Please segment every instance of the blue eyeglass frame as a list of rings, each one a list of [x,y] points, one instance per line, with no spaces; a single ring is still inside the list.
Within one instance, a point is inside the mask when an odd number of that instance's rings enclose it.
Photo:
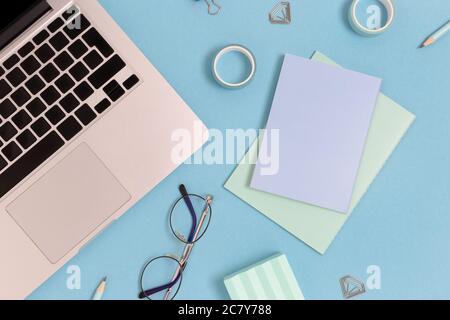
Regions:
[[[194,194],[189,194],[185,186],[180,184],[179,191],[182,197],[178,199],[173,206],[170,215],[170,227],[172,232],[176,237],[180,241],[186,245],[185,250],[188,249],[189,255],[194,244],[204,236],[210,224],[212,212],[211,206],[206,199],[201,196]],[[141,291],[139,295],[140,300],[146,298],[151,300],[150,296],[165,290],[169,292],[179,281],[179,284],[177,289],[171,300],[173,300],[177,294],[181,286],[182,280],[182,275],[186,267],[188,258],[182,263],[175,258],[168,256],[160,256],[149,261],[144,267],[141,273],[140,281],[141,287]],[[177,275],[170,283],[147,290],[144,289],[143,282],[144,275],[146,270],[152,262],[162,258],[170,259],[176,262],[179,266],[179,270]],[[173,210],[182,199],[185,203],[191,216],[192,224],[187,241],[181,238],[180,238],[175,231],[172,224],[172,218]],[[190,197],[196,197],[205,201],[208,208],[209,219],[205,229],[201,236],[194,240],[197,232],[198,223],[196,214]]]

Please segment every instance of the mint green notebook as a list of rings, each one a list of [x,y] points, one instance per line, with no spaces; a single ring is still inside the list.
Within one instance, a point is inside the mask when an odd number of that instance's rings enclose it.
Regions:
[[[285,255],[278,254],[238,272],[225,278],[224,282],[228,292],[232,300],[304,300],[304,297],[293,272]]]
[[[386,96],[380,94],[373,118],[360,168],[352,197],[350,213],[346,215],[300,202],[255,190],[250,188],[250,183],[254,168],[258,155],[258,146],[256,141],[248,153],[232,175],[225,185],[227,189],[320,253],[324,254],[354,209],[367,191],[369,187],[399,143],[404,135],[415,120],[415,116]],[[311,59],[330,64],[336,64],[320,52],[316,52]]]

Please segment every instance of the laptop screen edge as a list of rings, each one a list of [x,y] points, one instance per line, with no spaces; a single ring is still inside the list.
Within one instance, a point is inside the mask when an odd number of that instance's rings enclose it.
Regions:
[[[52,9],[46,0],[37,0],[24,12],[23,12],[13,20],[10,24],[0,31],[0,50],[2,50],[12,42],[25,31],[45,14]]]

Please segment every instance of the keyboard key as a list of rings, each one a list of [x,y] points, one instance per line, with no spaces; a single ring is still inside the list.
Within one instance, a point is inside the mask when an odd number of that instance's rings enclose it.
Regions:
[[[75,86],[75,82],[71,79],[71,77],[66,74],[65,74],[59,78],[59,79],[55,81],[55,84],[58,88],[63,94],[67,93],[69,90]]]
[[[11,97],[14,102],[20,107],[22,106],[31,99],[31,95],[29,94],[27,90],[22,87],[12,93]]]
[[[42,100],[43,99],[46,103],[46,104],[50,106],[51,105],[58,100],[61,96],[61,95],[56,89],[54,86],[51,86],[49,87],[41,93]]]
[[[26,131],[25,131],[17,137],[17,142],[21,145],[23,149],[27,149],[31,147],[37,140],[36,138],[31,131],[27,129]]]
[[[7,142],[13,138],[18,132],[16,128],[9,122],[7,122],[0,127],[0,136],[3,140],[3,141]]]
[[[125,80],[123,84],[126,89],[129,90],[136,85],[139,81],[139,79],[136,75],[132,75],[126,81]]]
[[[26,78],[26,75],[17,67],[11,71],[6,77],[12,85],[12,86],[16,87],[20,85]]]
[[[112,78],[127,65],[125,63],[118,55],[114,55],[112,58],[105,63],[99,68],[90,76],[88,78],[90,82],[96,89],[100,88]]]
[[[34,75],[32,78],[25,83],[26,88],[34,95],[38,94],[46,85],[39,76],[40,75]]]
[[[70,92],[67,96],[60,100],[59,105],[68,113],[70,113],[77,108],[80,104],[80,103],[75,96],[71,93]]]
[[[5,70],[0,66],[0,76],[3,76],[5,74]]]
[[[11,118],[14,123],[19,129],[20,130],[24,129],[26,126],[32,122],[32,118],[29,115],[25,110],[21,110]]]
[[[118,100],[125,94],[125,91],[120,85],[117,87],[112,91],[108,94],[109,98],[114,102]]]
[[[82,128],[82,127],[76,119],[72,116],[71,116],[67,119],[57,127],[58,132],[68,141],[70,140],[80,132],[81,132]]]
[[[81,40],[78,39],[72,44],[68,47],[69,52],[77,59],[81,58],[88,50],[88,49]]]
[[[95,110],[100,114],[107,110],[111,105],[111,102],[106,98],[99,103],[95,106]]]
[[[1,79],[0,82],[0,99],[2,99],[6,97],[12,90],[11,86],[3,79]]]
[[[56,125],[60,122],[65,118],[65,113],[57,106],[55,106],[49,110],[45,115],[48,120],[54,125]]]
[[[5,167],[6,169],[7,164],[6,160],[1,156],[0,157],[0,171],[2,171]]]
[[[80,81],[89,74],[89,71],[82,62],[79,62],[73,66],[69,71],[69,72],[76,81]]]
[[[53,36],[49,41],[52,46],[56,51],[60,51],[69,44],[69,40],[67,38],[62,32],[59,32]]]
[[[3,64],[4,67],[9,70],[10,69],[16,65],[20,60],[19,56],[18,56],[15,54],[14,54],[6,60]]]
[[[31,125],[31,128],[38,137],[41,137],[45,135],[51,128],[50,124],[43,118],[41,118]]]
[[[50,35],[49,34],[46,30],[44,30],[39,33],[33,38],[33,42],[37,45],[39,45],[43,43]]]
[[[35,53],[39,60],[43,63],[45,63],[55,56],[55,51],[47,44],[45,44],[43,45],[35,51]]]
[[[104,91],[109,97],[112,101],[116,101],[122,96],[125,94],[125,91],[119,84],[116,80],[114,80],[104,87]]]
[[[12,142],[9,144],[4,148],[3,148],[2,152],[9,161],[13,161],[17,158],[22,154],[22,150],[21,149],[15,142]]]
[[[23,70],[29,75],[33,74],[36,71],[41,67],[41,65],[34,56],[33,57],[32,55],[27,58],[20,64]]]
[[[13,103],[8,99],[5,99],[0,105],[0,114],[3,118],[4,119],[8,119],[17,109]]]
[[[67,52],[64,52],[62,53],[54,59],[54,63],[59,67],[61,71],[64,71],[72,65],[74,61]]]
[[[0,175],[0,199],[22,181],[26,177],[41,165],[60,149],[64,145],[64,141],[60,138],[56,132],[52,132],[39,142],[20,158]]]
[[[48,25],[48,29],[53,33],[57,31],[58,29],[64,25],[64,21],[60,18],[58,16],[58,18],[53,21],[53,22]]]
[[[62,16],[66,21],[68,20],[78,13],[79,13],[79,9],[75,6],[72,6],[63,13]]]
[[[85,56],[83,60],[92,70],[99,66],[103,61],[104,59],[94,50],[89,53],[89,54]]]
[[[112,55],[114,51],[110,45],[108,43],[100,34],[95,28],[90,28],[82,37],[90,47],[96,47],[101,53],[105,58],[107,58]]]
[[[63,29],[65,33],[69,36],[69,38],[73,40],[76,38],[86,30],[90,25],[90,23],[83,14],[81,14],[70,21],[68,25]]]
[[[118,82],[115,80],[113,80],[107,84],[103,89],[103,91],[107,94],[108,94],[114,90],[117,86],[119,86]]]
[[[39,72],[42,77],[43,77],[45,81],[49,83],[53,81],[56,77],[58,77],[60,73],[56,67],[51,63],[50,63],[46,66]]]
[[[37,98],[36,98],[30,102],[26,107],[26,108],[31,114],[34,118],[36,118],[42,114],[47,108],[45,104],[43,103],[41,99]]]
[[[33,43],[29,42],[28,43],[23,46],[23,47],[18,50],[19,55],[23,58],[25,57],[32,52],[35,47]]]
[[[79,108],[75,113],[76,116],[83,124],[85,126],[89,125],[96,117],[96,113],[86,104],[85,104]]]
[[[88,98],[94,93],[94,91],[89,84],[85,81],[79,85],[79,86],[74,89],[74,92],[78,97],[81,101],[85,101]]]

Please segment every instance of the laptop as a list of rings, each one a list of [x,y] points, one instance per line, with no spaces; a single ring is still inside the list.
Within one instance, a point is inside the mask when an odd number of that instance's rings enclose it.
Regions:
[[[66,263],[110,224],[115,221],[178,166],[181,161],[175,161],[172,154],[175,144],[171,137],[178,129],[193,135],[200,128],[204,133],[201,139],[192,142],[192,153],[200,148],[207,139],[206,128],[184,102],[117,25],[96,0],[21,0],[0,13],[0,258],[0,299],[23,299]]]

